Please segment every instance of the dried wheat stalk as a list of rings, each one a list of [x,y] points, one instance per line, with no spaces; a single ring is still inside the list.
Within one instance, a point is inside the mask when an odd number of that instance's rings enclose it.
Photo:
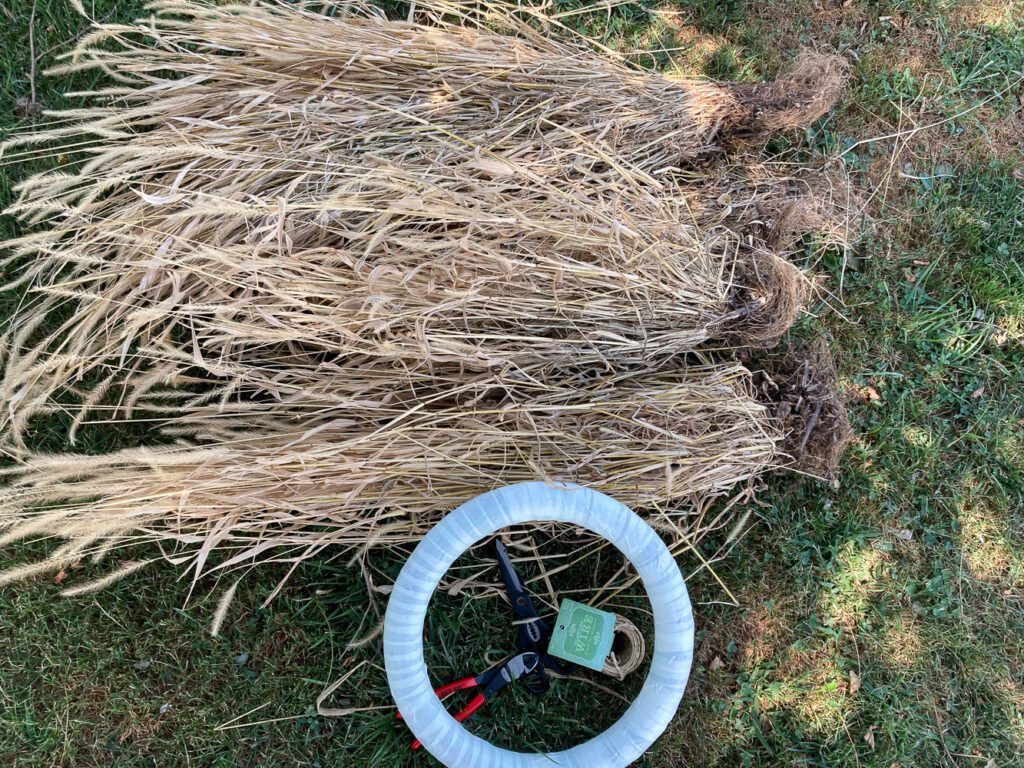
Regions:
[[[19,578],[89,556],[102,557],[118,546],[158,541],[172,560],[193,570],[196,578],[208,570],[247,568],[262,561],[298,562],[328,549],[334,554],[415,541],[445,512],[485,489],[529,479],[569,480],[592,486],[640,509],[664,507],[683,498],[721,494],[774,465],[780,434],[750,394],[749,375],[740,365],[692,366],[668,373],[645,372],[599,379],[575,377],[556,383],[522,385],[514,400],[492,389],[476,393],[475,406],[421,400],[416,406],[367,403],[361,408],[331,409],[302,421],[273,411],[224,419],[200,411],[173,422],[168,429],[197,442],[198,446],[135,450],[100,456],[37,455],[6,471],[8,485],[0,494],[1,546],[27,537],[54,536],[68,540],[50,559],[8,572],[1,580]],[[685,506],[676,512],[678,529],[695,542],[704,530]]]
[[[415,540],[441,514],[488,487],[537,477],[582,482],[640,509],[660,508],[676,515],[668,534],[696,541],[708,524],[679,502],[717,496],[779,464],[782,433],[751,394],[746,371],[734,362],[709,363],[699,350],[771,343],[793,323],[807,292],[807,279],[784,259],[788,241],[833,219],[814,176],[770,174],[754,162],[715,175],[710,164],[737,147],[755,146],[773,132],[813,121],[832,105],[845,74],[835,58],[806,55],[790,77],[756,87],[671,79],[639,71],[550,30],[553,21],[518,7],[428,1],[411,22],[387,21],[359,2],[327,15],[290,4],[213,4],[162,0],[135,26],[99,24],[55,72],[100,71],[114,84],[90,94],[93,106],[53,114],[49,128],[4,145],[9,160],[73,152],[82,160],[21,182],[12,212],[35,229],[8,244],[1,265],[20,269],[13,282],[32,298],[1,341],[0,438],[19,458],[0,497],[0,545],[40,535],[67,540],[49,559],[2,574],[4,581],[135,543],[155,542],[194,574],[276,560],[296,563],[321,551],[349,552]],[[65,406],[68,394],[84,417],[99,411],[115,422],[139,411],[159,420],[178,445],[95,457],[32,455],[19,445],[34,416]],[[66,304],[74,311],[54,330],[46,322]],[[101,583],[145,566],[133,561]]]
[[[802,275],[761,241],[718,222],[688,190],[665,172],[713,150],[716,137],[808,121],[827,108],[842,77],[832,60],[807,58],[789,88],[752,89],[636,72],[576,44],[547,39],[497,5],[488,14],[518,34],[502,36],[478,27],[387,22],[357,5],[334,19],[289,5],[215,6],[177,1],[154,3],[155,15],[137,26],[99,25],[57,73],[99,68],[124,84],[98,92],[109,100],[98,107],[57,114],[69,123],[10,142],[7,151],[38,142],[68,141],[91,156],[74,170],[44,174],[22,182],[12,213],[48,227],[8,244],[8,263],[29,263],[17,280],[38,298],[5,339],[9,357],[0,391],[4,435],[19,440],[30,418],[49,408],[60,389],[88,379],[87,408],[123,386],[122,403],[137,403],[198,367],[217,380],[237,364],[249,371],[241,396],[275,392],[280,360],[324,353],[341,366],[371,357],[395,370],[419,371],[442,362],[477,371],[545,364],[643,365],[709,342],[770,343],[792,324],[808,287]],[[42,338],[35,330],[57,306],[75,303],[74,317]],[[785,120],[775,115],[766,95],[784,93]],[[428,5],[451,16],[456,6]]]

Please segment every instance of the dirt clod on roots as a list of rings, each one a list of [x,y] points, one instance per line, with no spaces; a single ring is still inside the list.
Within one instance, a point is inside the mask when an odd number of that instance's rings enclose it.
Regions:
[[[838,390],[836,369],[825,340],[819,340],[811,345],[796,344],[785,350],[767,355],[753,366],[753,378],[759,401],[766,404],[777,426],[784,436],[780,451],[789,457],[787,466],[823,479],[835,481],[839,475],[841,457],[852,435],[845,407]]]
[[[740,102],[748,109],[744,118],[735,122],[722,131],[727,137],[752,141],[781,131],[808,126],[831,110],[846,86],[849,76],[849,65],[845,60],[835,55],[805,50],[801,54],[791,72],[773,81],[750,85],[744,84],[732,87]]]

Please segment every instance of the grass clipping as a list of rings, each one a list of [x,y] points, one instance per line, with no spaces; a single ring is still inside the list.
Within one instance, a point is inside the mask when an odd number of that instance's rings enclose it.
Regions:
[[[7,158],[35,158],[73,147],[79,162],[23,181],[12,208],[31,230],[5,246],[29,301],[3,340],[0,437],[18,461],[0,498],[0,544],[43,535],[68,540],[49,560],[7,573],[6,580],[138,542],[158,542],[172,561],[195,570],[245,568],[264,560],[298,561],[322,552],[414,541],[443,513],[490,487],[526,479],[576,480],[640,509],[688,508],[682,502],[723,493],[781,463],[785,431],[755,399],[748,375],[723,348],[770,345],[794,323],[810,284],[786,258],[786,248],[809,229],[840,230],[828,216],[779,215],[775,226],[750,211],[821,210],[810,183],[801,193],[760,167],[713,176],[702,169],[825,114],[842,88],[846,68],[837,58],[806,53],[791,76],[754,88],[638,72],[552,28],[555,22],[514,7],[426,3],[412,21],[389,21],[358,3],[330,16],[292,5],[211,5],[171,1],[152,4],[153,15],[132,26],[100,24],[54,72],[102,71],[112,84],[89,94],[95,106],[54,114],[47,129],[6,143]],[[116,423],[144,412],[177,445],[94,457],[34,455],[24,444],[35,418],[77,408],[70,439],[90,413]],[[700,538],[700,517],[681,513],[677,535]]]

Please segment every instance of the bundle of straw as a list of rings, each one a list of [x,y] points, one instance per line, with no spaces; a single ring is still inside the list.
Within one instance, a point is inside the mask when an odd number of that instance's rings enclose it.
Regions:
[[[751,394],[746,371],[728,358],[710,363],[705,350],[771,344],[791,326],[807,295],[808,281],[784,256],[805,230],[830,226],[831,211],[817,199],[823,175],[778,179],[749,161],[716,177],[708,163],[824,114],[839,93],[845,69],[835,58],[807,54],[788,77],[757,87],[671,79],[635,70],[553,30],[554,21],[519,6],[417,3],[420,17],[396,23],[355,2],[327,15],[293,5],[200,3],[160,0],[136,26],[100,24],[55,73],[101,70],[116,84],[88,94],[97,105],[55,114],[50,128],[6,143],[8,157],[33,157],[62,147],[85,155],[73,168],[28,178],[10,211],[38,229],[8,243],[4,264],[24,265],[15,283],[33,296],[3,340],[0,437],[20,459],[0,500],[0,544],[47,534],[69,540],[49,560],[7,573],[5,580],[132,543],[166,542],[173,560],[202,574],[216,548],[229,570],[276,558],[297,562],[330,546],[340,551],[407,541],[460,501],[498,484],[540,478],[581,481],[643,510],[718,494],[779,464],[782,432]],[[32,455],[22,444],[35,416],[66,406],[69,394],[79,408],[70,438],[89,412],[105,412],[114,423],[144,408],[179,445],[92,457]],[[674,535],[700,537],[700,520],[681,520]],[[67,304],[74,310],[55,330],[39,330]]]
[[[312,146],[327,140],[336,153],[403,156],[485,153],[481,162],[496,158],[499,173],[511,166],[566,167],[588,174],[603,169],[626,178],[660,173],[715,151],[716,140],[742,136],[748,139],[807,125],[831,109],[844,84],[846,65],[837,57],[805,52],[792,74],[777,81],[754,86],[665,77],[632,69],[583,42],[539,33],[528,21],[552,22],[540,11],[501,2],[466,3],[426,0],[415,5],[429,23],[405,23],[382,18],[376,9],[357,0],[337,5],[335,18],[294,4],[212,4],[182,0],[156,0],[147,6],[155,14],[132,25],[103,24],[82,40],[55,74],[101,69],[122,84],[93,93],[122,100],[122,108],[64,112],[78,124],[45,132],[21,143],[92,133],[107,143],[134,138],[140,129],[178,127],[182,140],[194,129],[219,128],[231,147],[255,124],[260,129],[292,121]],[[168,141],[161,156],[169,163],[190,158],[181,139]]]
[[[69,241],[57,227],[48,232],[56,240],[36,268],[64,271],[37,290],[45,299],[22,317],[26,328],[71,296],[78,302],[74,315],[42,341],[20,350],[25,334],[18,332],[0,392],[14,417],[9,428],[16,436],[59,387],[104,366],[127,385],[126,406],[136,403],[157,383],[164,386],[200,369],[220,378],[233,366],[244,368],[243,393],[282,392],[297,376],[304,390],[320,378],[324,358],[350,373],[329,384],[337,396],[363,390],[359,370],[384,366],[396,376],[392,384],[447,364],[463,371],[521,370],[533,366],[646,366],[724,336],[773,337],[793,323],[804,279],[796,269],[769,252],[752,252],[726,240],[720,243],[678,223],[680,211],[647,195],[621,193],[615,201],[596,201],[512,179],[483,181],[442,167],[417,173],[390,165],[367,170],[347,167],[341,160],[323,169],[329,188],[279,203],[273,214],[258,200],[220,206],[207,202],[231,197],[220,185],[237,186],[231,173],[197,174],[198,190],[176,192],[181,199],[169,213],[127,190],[125,201],[107,196],[100,205],[118,209],[86,230],[79,221],[66,226],[80,235]],[[90,404],[106,393],[106,382],[86,396]],[[738,302],[757,311],[735,312]]]
[[[495,5],[489,15],[520,34],[510,37],[448,23],[429,25],[385,21],[355,4],[339,19],[289,6],[214,6],[165,0],[152,5],[157,15],[135,26],[101,25],[56,72],[99,68],[125,84],[96,92],[114,102],[57,116],[72,123],[13,140],[8,146],[68,140],[93,156],[73,173],[50,173],[23,182],[12,212],[50,227],[11,243],[9,260],[33,258],[18,283],[34,285],[39,300],[7,337],[11,355],[0,391],[10,419],[2,428],[15,440],[66,384],[100,376],[85,404],[103,399],[117,378],[126,403],[138,403],[157,382],[166,385],[197,366],[218,377],[235,362],[280,376],[281,345],[329,355],[332,360],[376,358],[406,371],[446,361],[474,371],[545,363],[634,365],[689,351],[704,343],[770,344],[791,326],[807,292],[803,276],[764,244],[726,226],[704,227],[705,208],[663,177],[666,171],[711,151],[714,137],[807,122],[827,108],[842,77],[833,60],[810,55],[788,83],[757,89],[638,73],[576,44],[549,40]],[[73,317],[42,340],[33,331],[59,304],[78,303]],[[783,111],[773,112],[764,94],[774,94]],[[265,383],[253,383],[243,394],[267,392]],[[439,16],[460,6],[428,5]]]
[[[682,497],[722,494],[741,480],[759,475],[776,460],[780,434],[750,395],[749,375],[740,365],[694,366],[671,373],[626,375],[595,381],[574,377],[558,383],[523,385],[515,401],[494,392],[480,392],[475,408],[421,403],[411,408],[380,403],[322,413],[300,421],[271,413],[221,419],[199,412],[175,421],[172,430],[213,444],[205,447],[129,450],[105,456],[34,456],[6,473],[11,484],[0,494],[0,517],[8,526],[0,545],[35,536],[57,536],[68,540],[49,559],[7,572],[0,581],[20,578],[90,556],[101,558],[118,546],[154,541],[175,549],[168,556],[200,576],[205,570],[246,569],[261,561],[297,562],[329,549],[332,554],[415,541],[445,512],[483,489],[530,479],[570,480],[596,488],[640,509],[663,508]],[[683,513],[673,534],[696,536],[700,523]],[[222,555],[216,563],[208,558],[214,549]]]

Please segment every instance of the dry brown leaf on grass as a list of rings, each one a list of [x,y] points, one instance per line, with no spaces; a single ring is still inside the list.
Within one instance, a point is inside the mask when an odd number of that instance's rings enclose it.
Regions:
[[[868,730],[864,735],[864,740],[870,749],[874,750],[876,746],[875,726],[871,726]]]

